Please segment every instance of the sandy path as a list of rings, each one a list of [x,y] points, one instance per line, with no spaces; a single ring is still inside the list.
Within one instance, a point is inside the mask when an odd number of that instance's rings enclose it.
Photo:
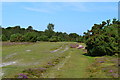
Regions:
[[[0,64],[0,67],[2,67],[14,64],[16,63],[14,60],[13,62],[9,62]]]
[[[64,50],[59,53],[62,53],[68,50],[69,48],[67,45]]]
[[[65,57],[65,59],[60,63],[53,68],[55,70],[50,71],[49,75],[46,77],[51,78],[55,78],[56,76],[55,72],[59,70],[61,70],[61,68],[66,64],[64,63],[68,63],[67,62],[71,56],[71,53],[69,53],[69,55]],[[67,48],[66,47],[66,49],[67,49]]]
[[[66,56],[66,57],[62,64],[58,66],[57,70],[60,70],[69,59],[71,57],[71,53],[70,52],[68,56]]]
[[[63,48],[61,47],[55,50],[49,52],[53,53],[58,51]]]
[[[0,72],[0,80],[4,74],[3,72]]]

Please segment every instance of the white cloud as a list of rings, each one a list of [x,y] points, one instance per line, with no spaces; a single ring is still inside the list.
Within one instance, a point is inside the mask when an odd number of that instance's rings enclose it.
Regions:
[[[119,2],[119,0],[0,0],[3,2]]]
[[[48,13],[54,13],[62,11],[65,11],[67,9],[68,11],[68,9],[72,11],[77,11],[84,12],[88,12],[89,10],[86,6],[85,4],[81,3],[74,2],[76,3],[73,2],[71,3],[39,3],[41,4],[37,3],[38,4],[34,3],[30,3],[32,4],[32,6],[22,7],[25,9],[31,11],[39,12]]]
[[[30,11],[40,12],[49,13],[51,12],[48,10],[35,8],[27,7],[23,8]]]
[[[65,4],[66,7],[72,7],[70,9],[74,11],[87,12],[89,11],[88,7],[83,3],[80,3],[74,2],[72,3],[68,3],[67,5]]]
[[[37,3],[32,3],[31,2],[32,6],[28,6],[24,7],[23,8],[30,11],[40,12],[45,13],[52,13],[63,10],[63,5],[61,5],[53,3],[39,3],[41,4]]]
[[[33,5],[31,6],[27,6],[23,8],[30,11],[40,12],[45,13],[54,13],[62,11],[65,11],[66,9],[71,11],[86,12],[92,12],[99,11],[103,11],[104,8],[104,11],[109,11],[107,10],[112,11],[116,11],[117,9],[117,7],[115,7],[107,5],[101,5],[103,6],[99,5],[94,5],[94,3],[90,4],[83,3],[73,2],[69,3],[71,2],[67,3],[56,3],[52,2],[54,3],[39,3],[41,4],[37,3],[38,4],[34,3],[30,3]]]

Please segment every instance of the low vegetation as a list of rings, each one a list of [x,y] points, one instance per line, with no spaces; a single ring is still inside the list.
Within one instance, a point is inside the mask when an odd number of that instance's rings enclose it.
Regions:
[[[96,60],[90,65],[89,66],[87,69],[89,74],[89,77],[92,78],[96,78],[100,77],[99,74],[100,76],[101,74],[101,78],[107,78],[105,77],[110,78],[118,78],[119,77],[118,70],[118,66],[119,68],[118,63],[118,58],[114,56],[115,57],[104,56],[106,57],[97,57],[93,60]]]

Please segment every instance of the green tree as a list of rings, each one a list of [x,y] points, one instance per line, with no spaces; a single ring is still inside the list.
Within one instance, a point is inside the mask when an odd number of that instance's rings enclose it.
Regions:
[[[47,38],[50,38],[55,34],[54,29],[54,24],[51,24],[49,23],[46,30],[45,31],[45,35],[49,37]]]
[[[33,27],[32,26],[28,26],[27,30],[33,30]]]
[[[107,20],[107,26],[111,25],[110,24],[110,20],[111,19]]]
[[[116,24],[117,20],[115,17],[112,22],[114,24]]]
[[[48,32],[49,31],[53,31],[54,29],[54,24],[49,23],[47,27]]]
[[[79,35],[75,33],[70,33],[69,36],[71,41],[78,41],[79,37]]]

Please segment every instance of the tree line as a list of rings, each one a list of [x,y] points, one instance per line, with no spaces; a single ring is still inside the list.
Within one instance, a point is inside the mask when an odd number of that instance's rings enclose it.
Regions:
[[[2,41],[19,42],[29,42],[44,41],[55,42],[62,41],[60,42],[66,41],[83,42],[86,44],[87,54],[87,55],[94,56],[102,56],[107,55],[111,56],[117,54],[119,54],[120,50],[119,51],[120,45],[120,36],[119,38],[120,21],[114,18],[112,21],[110,19],[105,21],[101,21],[103,22],[99,24],[94,24],[90,30],[86,30],[88,31],[83,33],[85,34],[82,36],[75,33],[71,33],[69,34],[61,32],[55,32],[54,29],[54,24],[50,23],[47,25],[47,29],[43,30],[45,31],[40,31],[34,30],[32,26],[28,26],[28,28],[22,28],[19,26],[3,28],[1,26],[0,28],[2,31],[2,35],[1,33],[0,38]]]
[[[1,33],[0,37],[2,41],[19,42],[29,42],[44,41],[56,42],[60,41],[58,42],[62,41],[60,42],[65,41],[69,41],[82,42],[83,39],[84,38],[76,33],[72,33],[68,34],[66,32],[62,33],[64,32],[55,32],[54,29],[54,24],[50,23],[47,25],[47,29],[43,30],[45,31],[40,31],[34,30],[32,26],[28,26],[28,28],[24,29],[26,28],[22,28],[19,26],[9,27],[5,28],[1,27],[0,28],[2,31],[2,35]]]

